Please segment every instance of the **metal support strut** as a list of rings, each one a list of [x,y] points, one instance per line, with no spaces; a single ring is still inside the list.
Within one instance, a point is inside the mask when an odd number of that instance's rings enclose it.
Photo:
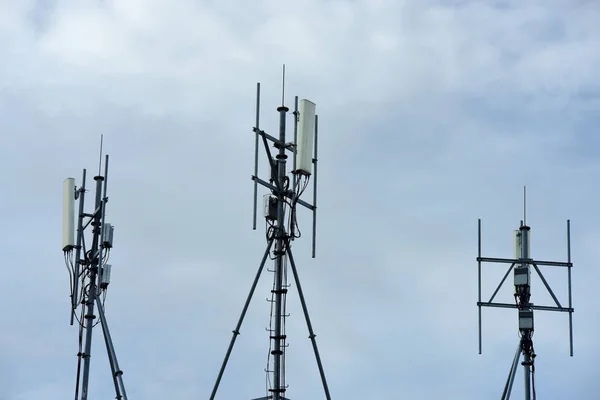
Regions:
[[[315,337],[316,336],[313,330],[307,307],[301,285],[294,259],[290,248],[288,248],[287,252],[289,259],[294,278],[297,288],[306,322],[309,333],[309,337],[311,341],[314,353],[316,358],[323,387],[327,400],[331,400],[328,386],[319,353]]]
[[[127,400],[126,392],[122,377],[123,372],[119,367],[116,354],[104,312],[104,308],[102,302],[98,301],[98,311],[101,324],[109,361],[111,369],[116,396],[116,400]]]
[[[240,330],[248,308],[264,267],[266,261],[269,255],[274,240],[269,240],[268,244],[254,280],[237,324],[233,332],[233,335],[228,348],[210,397],[210,400],[214,400],[223,375],[234,345],[238,335],[240,335]]]
[[[273,384],[272,392],[273,400],[280,400],[286,389],[284,379],[285,374],[283,361],[285,348],[282,343],[284,339],[282,332],[283,309],[285,298],[283,285],[284,267],[283,259],[285,255],[285,250],[287,239],[287,233],[285,229],[285,217],[284,213],[285,199],[285,194],[282,190],[278,190],[273,193],[277,198],[277,219],[275,233],[275,286],[274,290],[275,304],[275,328],[271,339],[273,340],[273,349],[271,353],[274,359]],[[277,156],[277,175],[278,187],[282,189],[285,185],[286,173],[286,161],[287,157],[285,146],[280,146]],[[280,142],[285,143],[286,130],[286,116],[289,109],[283,105],[277,108],[280,116],[279,138]]]

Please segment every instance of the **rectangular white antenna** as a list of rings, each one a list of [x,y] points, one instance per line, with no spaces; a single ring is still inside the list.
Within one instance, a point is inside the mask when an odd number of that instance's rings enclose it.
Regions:
[[[315,130],[315,112],[316,104],[306,99],[300,100],[299,113],[299,119],[297,145],[296,172],[308,176],[312,174],[314,138]]]
[[[74,239],[74,213],[75,191],[75,182],[74,178],[66,178],[63,183],[63,252],[71,249],[75,246]]]

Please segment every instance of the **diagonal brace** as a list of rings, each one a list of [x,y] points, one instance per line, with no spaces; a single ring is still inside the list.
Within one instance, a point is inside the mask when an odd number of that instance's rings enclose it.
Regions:
[[[306,321],[310,339],[312,343],[313,348],[317,363],[326,397],[327,400],[331,400],[331,399],[324,371],[320,357],[314,333],[310,319],[307,307],[294,260],[291,250],[289,240],[288,241],[286,250],[294,277]]]
[[[266,133],[266,132],[255,127],[253,130],[254,132],[262,137],[266,140],[266,139],[270,140],[274,143],[276,147],[283,146],[285,145],[282,141]],[[265,145],[268,147],[268,144]]]
[[[98,300],[97,305],[98,311],[106,346],[114,384],[115,388],[116,398],[118,400],[127,400],[127,397],[122,377],[123,372],[120,370],[114,347],[108,326],[102,302]]]
[[[533,265],[537,273],[538,274],[549,293],[552,297],[556,304],[559,308],[562,308],[557,298],[554,294],[552,290],[547,282],[544,277],[537,265],[535,263],[531,265]]]
[[[502,395],[501,400],[509,400],[511,393],[514,380],[518,367],[518,363],[520,358],[521,350],[521,345],[520,342],[513,360],[507,381]]]
[[[492,304],[493,300],[504,283],[506,279],[510,273],[515,264],[513,263],[508,269],[500,283],[494,292],[492,296],[489,301],[490,304],[491,302]]]
[[[277,170],[277,166],[273,159],[271,152],[268,145],[267,140],[264,135],[262,135],[263,143],[267,154],[270,167],[270,175],[273,176],[273,172]],[[277,189],[277,191],[282,191],[283,189],[280,182],[279,183],[279,179],[273,179],[276,185]]]
[[[209,400],[214,400],[216,394],[225,369],[237,337],[240,333],[241,326],[260,277],[274,240],[270,239],[252,285],[248,296],[237,324],[227,351],[212,392]]]

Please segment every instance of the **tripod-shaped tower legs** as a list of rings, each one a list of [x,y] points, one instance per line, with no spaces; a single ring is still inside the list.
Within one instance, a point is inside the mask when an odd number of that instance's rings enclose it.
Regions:
[[[225,369],[241,327],[242,323],[255,290],[274,241],[272,238],[268,243],[267,247],[252,285],[248,296],[237,324],[220,370],[209,400],[214,400]],[[319,353],[308,310],[300,282],[297,270],[290,247],[288,242],[285,247],[287,248],[285,252],[288,257],[298,291],[309,334],[314,352],[317,362],[323,386],[327,400],[331,400],[331,398]],[[279,392],[273,392],[273,399],[281,399]]]
[[[235,329],[234,329],[232,338],[220,370],[212,392],[210,398],[210,400],[214,399],[231,353],[237,337],[240,333],[242,323],[257,285],[264,267],[266,261],[269,255],[273,242],[272,238],[268,243],[267,247],[252,285],[248,296]]]

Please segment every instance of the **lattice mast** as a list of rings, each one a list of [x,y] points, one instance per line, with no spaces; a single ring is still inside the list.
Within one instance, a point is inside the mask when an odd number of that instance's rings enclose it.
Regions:
[[[111,266],[108,262],[113,242],[114,227],[105,222],[105,211],[108,200],[107,193],[108,162],[109,156],[105,156],[104,175],[101,174],[102,166],[102,145],[101,145],[98,175],[93,178],[96,182],[94,208],[93,213],[86,213],[84,203],[86,192],[86,169],[83,170],[81,186],[77,189],[74,178],[66,178],[63,184],[63,251],[70,278],[70,287],[71,309],[70,324],[73,325],[76,319],[79,327],[79,344],[75,394],[75,400],[87,400],[88,394],[93,329],[99,322],[101,325],[111,370],[117,399],[127,400],[127,397],[110,332],[108,327],[104,310],[104,302],[110,281]],[[75,239],[75,200],[79,201],[77,217],[77,234]],[[87,248],[85,235],[86,229],[91,231],[91,246]],[[97,307],[98,321],[94,312]]]
[[[478,295],[479,299],[477,303],[479,314],[479,354],[482,354],[482,336],[481,313],[482,307],[516,308],[518,312],[518,323],[520,339],[501,398],[501,400],[509,400],[515,376],[521,355],[523,355],[524,379],[525,400],[536,399],[535,383],[534,379],[536,355],[533,344],[534,322],[534,310],[567,312],[569,316],[569,338],[570,356],[573,356],[573,339],[572,316],[574,310],[572,306],[571,277],[571,269],[573,265],[571,261],[570,232],[570,220],[567,220],[567,262],[537,261],[531,258],[530,249],[530,227],[526,225],[525,198],[524,190],[524,218],[521,222],[519,229],[514,232],[515,246],[515,259],[481,257],[481,219],[478,220]],[[481,301],[481,262],[511,264],[500,283],[487,303]],[[567,267],[568,284],[568,307],[563,307],[557,298],[540,270],[539,266]],[[536,272],[557,306],[546,306],[534,305],[531,301],[531,269]],[[493,302],[495,297],[506,280],[511,271],[513,271],[515,304]]]
[[[285,106],[285,65],[283,75],[282,105],[277,108],[279,115],[279,137],[271,136],[259,128],[260,104],[260,82],[257,86],[255,142],[254,194],[253,229],[256,229],[258,184],[270,189],[270,194],[264,196],[264,212],[267,234],[267,247],[238,322],[211,394],[210,399],[214,399],[248,307],[265,264],[268,257],[274,261],[274,277],[271,295],[271,324],[267,329],[270,335],[269,357],[267,363],[267,385],[264,397],[259,399],[286,400],[285,355],[287,335],[285,330],[286,312],[286,300],[289,287],[287,273],[290,266],[299,295],[326,398],[331,399],[308,311],[291,249],[292,241],[300,237],[296,216],[296,208],[299,203],[313,212],[312,240],[312,257],[315,257],[317,181],[317,146],[318,118],[315,113],[315,104],[308,100],[299,101],[295,96],[294,123],[294,142],[286,142],[286,121],[289,108]],[[262,139],[269,163],[270,177],[268,182],[258,177],[258,152],[260,139]],[[313,204],[309,204],[300,198],[313,175]],[[293,168],[291,177],[287,175],[286,166],[289,152],[293,153]],[[271,156],[270,141],[277,150],[275,157]]]

